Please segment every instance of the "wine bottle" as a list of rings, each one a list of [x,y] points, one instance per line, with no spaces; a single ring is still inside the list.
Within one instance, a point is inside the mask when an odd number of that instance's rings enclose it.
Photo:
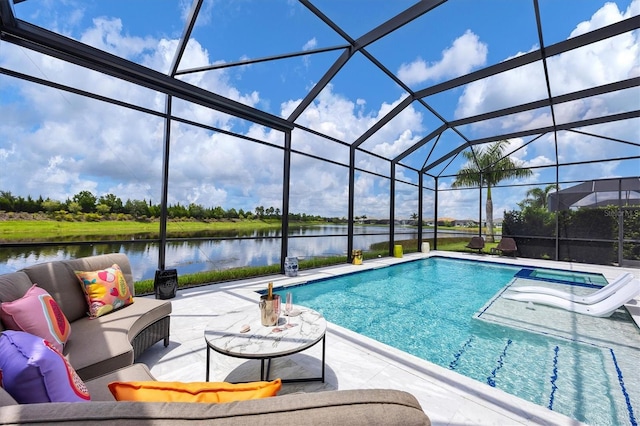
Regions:
[[[273,284],[274,283],[270,282],[268,284],[268,293],[267,300],[272,300],[273,298]]]

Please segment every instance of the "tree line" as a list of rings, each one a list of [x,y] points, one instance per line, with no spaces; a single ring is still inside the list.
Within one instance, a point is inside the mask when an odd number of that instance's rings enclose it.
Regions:
[[[36,199],[30,196],[25,197],[12,195],[9,191],[0,191],[0,211],[19,213],[42,213],[59,220],[73,220],[80,215],[86,220],[99,220],[110,219],[123,220],[129,218],[136,220],[155,218],[159,218],[161,214],[161,206],[153,203],[149,200],[135,200],[127,199],[124,203],[121,198],[111,193],[99,197],[88,191],[81,191],[64,201],[54,200],[40,196]],[[267,219],[282,219],[280,208],[259,206],[252,211],[232,208],[226,209],[220,206],[206,207],[193,203],[186,205],[178,203],[167,207],[167,218],[174,219],[215,220],[252,219],[258,220]],[[289,220],[305,222],[318,221],[339,221],[339,218],[325,218],[315,215],[308,215],[304,213],[289,213]]]

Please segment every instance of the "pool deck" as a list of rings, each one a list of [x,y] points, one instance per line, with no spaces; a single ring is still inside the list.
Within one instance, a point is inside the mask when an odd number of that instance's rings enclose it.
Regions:
[[[434,425],[579,425],[577,421],[494,388],[355,333],[328,322],[326,342],[326,382],[290,383],[284,384],[280,394],[299,392],[314,392],[339,389],[388,388],[408,391],[417,398]],[[297,277],[273,276],[181,290],[172,301],[171,342],[166,349],[160,342],[147,350],[137,361],[147,364],[156,378],[165,381],[205,381],[206,348],[204,337],[204,329],[215,313],[237,306],[257,304],[258,296],[255,290],[265,290],[267,281],[274,281],[274,287],[286,286],[432,256],[438,256],[487,261],[523,266],[533,266],[578,271],[602,273],[610,282],[623,272],[628,271],[640,279],[640,270],[634,269],[475,254],[432,251],[428,253],[410,253],[401,258],[389,257],[365,261],[362,265],[343,265],[300,272]],[[320,374],[321,345],[317,345],[298,354],[273,360],[271,377],[314,377]],[[259,380],[261,362],[228,357],[212,352],[211,381],[240,381]],[[628,305],[636,323],[640,324],[640,300]]]

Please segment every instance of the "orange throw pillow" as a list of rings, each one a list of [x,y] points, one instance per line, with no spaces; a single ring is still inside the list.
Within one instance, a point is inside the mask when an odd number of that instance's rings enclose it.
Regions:
[[[112,382],[107,385],[117,401],[169,402],[223,403],[276,396],[282,385],[281,378],[270,382],[265,381],[233,384],[225,382],[192,382],[188,383],[180,382],[144,381],[132,382]]]

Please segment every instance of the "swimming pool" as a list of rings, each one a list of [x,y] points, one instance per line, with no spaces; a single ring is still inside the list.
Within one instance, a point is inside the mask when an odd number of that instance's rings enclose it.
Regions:
[[[638,424],[633,409],[640,402],[640,380],[634,371],[622,371],[612,349],[539,334],[477,320],[473,316],[523,268],[482,262],[433,257],[428,259],[318,281],[275,291],[282,295],[287,291],[293,291],[294,302],[319,311],[331,322],[487,384],[589,424]]]

